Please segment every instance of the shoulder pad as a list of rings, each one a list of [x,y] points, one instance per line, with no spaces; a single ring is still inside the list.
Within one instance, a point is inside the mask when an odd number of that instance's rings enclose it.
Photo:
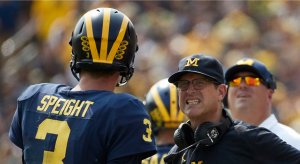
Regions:
[[[31,85],[25,89],[19,97],[18,100],[21,101],[19,100],[24,100],[29,98],[36,94],[36,93],[40,92],[49,93],[49,94],[54,93],[61,89],[63,87],[65,87],[65,85],[55,84],[41,83],[43,84],[39,84]]]

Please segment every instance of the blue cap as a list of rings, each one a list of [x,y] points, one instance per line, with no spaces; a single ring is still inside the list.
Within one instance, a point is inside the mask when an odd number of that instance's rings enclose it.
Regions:
[[[222,84],[224,83],[224,74],[222,64],[216,59],[211,56],[206,55],[202,54],[195,54],[184,58],[180,60],[178,67],[178,71],[169,77],[168,81],[171,83],[174,83],[179,80],[179,79],[183,74],[190,73],[197,73],[203,75],[212,79],[216,81],[217,83]]]
[[[240,72],[251,72],[255,74],[262,79],[264,83],[268,88],[272,89],[276,89],[276,82],[273,76],[263,63],[255,59],[249,58],[244,58],[240,60],[236,62],[236,64],[229,68],[228,69],[225,74],[225,78],[227,83],[234,78],[234,75]]]

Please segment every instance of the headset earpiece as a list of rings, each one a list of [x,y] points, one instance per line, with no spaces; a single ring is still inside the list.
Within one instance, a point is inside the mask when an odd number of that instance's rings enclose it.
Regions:
[[[216,125],[216,124],[210,122],[206,122],[202,124],[195,130],[195,132],[194,137],[196,141],[203,140],[204,141],[199,145],[202,145],[207,147],[212,145],[217,142],[217,141],[219,137],[220,133]],[[209,140],[204,140],[202,139],[207,139]]]
[[[189,123],[181,123],[174,133],[174,141],[177,146],[181,149],[185,148],[189,146],[195,142],[194,138],[194,134],[193,130],[190,125]]]
[[[194,132],[190,125],[190,123],[188,122],[180,124],[179,128],[175,131],[174,135],[174,139],[175,143],[179,148],[181,150],[197,142],[203,147],[208,147],[213,145],[217,143],[222,137],[230,127],[231,123],[232,125],[232,120],[229,114],[225,109],[222,112],[223,117],[221,121],[217,123],[207,122],[201,124]]]

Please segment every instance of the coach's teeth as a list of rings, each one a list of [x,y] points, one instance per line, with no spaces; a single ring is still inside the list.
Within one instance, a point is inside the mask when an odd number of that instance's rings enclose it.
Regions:
[[[192,105],[198,104],[199,102],[199,100],[187,100],[186,103]]]

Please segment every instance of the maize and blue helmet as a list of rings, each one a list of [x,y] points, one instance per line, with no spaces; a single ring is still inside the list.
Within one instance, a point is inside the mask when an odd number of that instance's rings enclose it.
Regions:
[[[76,74],[80,72],[80,70],[105,71],[119,71],[121,78],[118,86],[126,84],[133,74],[134,70],[134,61],[135,55],[138,49],[137,40],[137,36],[133,24],[127,16],[118,10],[110,8],[98,8],[89,11],[82,16],[77,23],[71,37],[70,44],[72,47],[72,58],[70,66],[74,76],[79,80]]]
[[[177,87],[173,84],[169,83],[167,79],[163,79],[154,84],[149,91],[146,96],[146,100],[145,103],[146,109],[151,117],[153,129],[155,133],[160,129],[164,128],[171,129],[176,129],[184,120],[185,122],[185,117],[183,113],[181,111],[178,105],[178,96],[176,88]]]

